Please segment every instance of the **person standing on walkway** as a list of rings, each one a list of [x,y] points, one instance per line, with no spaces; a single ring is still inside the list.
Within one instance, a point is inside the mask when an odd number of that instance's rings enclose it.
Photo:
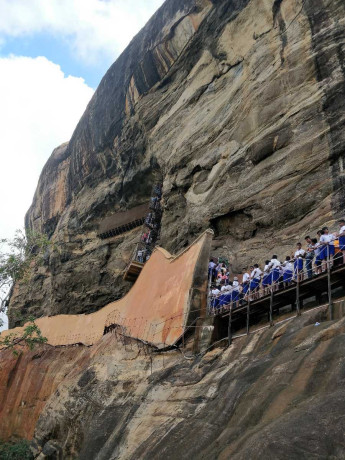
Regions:
[[[314,246],[310,237],[311,236],[306,236],[305,239],[307,244],[307,248],[305,257],[306,261],[306,267],[308,279],[311,279],[313,275],[312,264],[313,266],[313,260],[315,256],[314,247]]]
[[[250,277],[249,272],[248,274],[247,268],[243,268],[242,271],[243,275],[242,276],[242,296],[245,297],[246,297],[249,289]],[[254,267],[250,267],[250,269],[254,269]]]
[[[330,268],[331,268],[333,264],[333,257],[335,253],[334,241],[336,238],[334,234],[330,233],[328,227],[323,227],[322,231],[323,233],[320,238],[321,249],[320,254],[320,258],[322,261],[323,268],[322,271],[326,271],[327,269],[327,265],[329,262]]]
[[[251,275],[250,288],[250,292],[254,295],[249,299],[252,300],[258,298],[258,291],[260,284],[262,273],[260,269],[258,264],[254,264],[253,270],[252,270]]]
[[[211,290],[211,306],[213,314],[216,314],[216,309],[218,309],[219,305],[219,300],[220,290],[216,287]]]
[[[265,295],[269,293],[269,289],[268,286],[270,286],[271,282],[270,265],[270,261],[268,260],[266,260],[263,272],[264,272],[262,281],[263,295]]]
[[[141,249],[139,249],[137,253],[137,258],[138,262],[143,263],[144,261],[144,251]]]
[[[234,277],[233,284],[232,282],[233,287],[232,292],[231,299],[233,307],[238,307],[240,298],[240,288],[238,280],[238,277]]]
[[[291,260],[290,256],[286,256],[286,259],[284,263],[283,264],[283,283],[285,288],[289,287],[291,285],[293,277],[293,272],[294,268],[292,263]]]
[[[321,272],[322,261],[320,257],[321,247],[320,241],[317,240],[317,238],[316,238],[312,240],[314,244],[315,258],[315,274],[320,274]],[[317,233],[318,238],[320,240],[322,233],[322,232],[320,229]]]
[[[210,259],[209,265],[208,268],[208,277],[211,278],[211,282],[214,282],[216,276],[215,271],[216,264],[215,263],[213,259]]]
[[[273,255],[269,265],[271,270],[271,283],[272,289],[275,293],[279,288],[279,281],[280,273],[279,268],[281,264],[279,260],[278,259],[277,255]]]
[[[297,243],[297,249],[294,254],[294,259],[295,259],[294,264],[295,276],[297,280],[297,277],[299,281],[303,281],[303,258],[305,257],[306,253],[302,248],[302,247],[301,243]]]
[[[342,253],[343,257],[343,262],[345,265],[345,221],[344,219],[340,219],[342,220],[339,220],[340,228],[339,235],[338,233],[339,239],[339,248]]]

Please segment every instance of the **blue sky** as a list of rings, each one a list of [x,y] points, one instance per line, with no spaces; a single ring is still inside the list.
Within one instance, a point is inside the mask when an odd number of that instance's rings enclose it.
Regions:
[[[23,227],[24,216],[31,203],[41,170],[54,148],[70,139],[74,129],[93,93],[106,71],[124,49],[133,37],[161,5],[164,0],[0,0],[0,134],[1,138],[0,161],[0,194],[9,198],[0,202],[0,238],[13,236],[15,229]]]
[[[92,88],[96,89],[101,79],[112,63],[111,57],[102,57],[91,64],[76,56],[75,56],[66,39],[60,39],[45,32],[19,38],[10,36],[0,50],[0,57],[10,56],[8,55],[25,56],[35,58],[39,56],[43,56],[54,63],[58,63],[65,75],[79,76],[83,78],[86,84]]]
[[[0,0],[0,57],[6,57],[10,55],[33,57],[43,56],[60,66],[65,75],[81,76],[89,86],[95,89],[107,69],[134,36],[163,2],[163,0]]]
[[[25,214],[31,204],[41,171],[54,148],[70,139],[73,131],[102,77],[133,37],[161,5],[164,0],[0,0],[0,136],[1,140],[0,157],[0,239],[13,237],[17,229],[23,229]]]

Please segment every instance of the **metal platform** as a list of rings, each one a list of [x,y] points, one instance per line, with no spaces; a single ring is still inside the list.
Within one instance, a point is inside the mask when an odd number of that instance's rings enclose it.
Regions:
[[[345,265],[340,265],[331,269],[329,273],[325,272],[315,277],[300,282],[298,286],[294,283],[290,286],[264,296],[258,299],[247,302],[237,307],[231,308],[215,316],[215,325],[220,331],[220,336],[225,337],[227,328],[229,344],[231,341],[233,332],[246,327],[248,333],[252,320],[263,318],[267,315],[267,321],[273,325],[273,312],[279,317],[282,308],[291,306],[294,311],[299,315],[304,306],[304,301],[314,298],[316,306],[326,302],[330,305],[330,319],[333,311],[332,300],[336,289],[341,289],[345,292]]]
[[[144,265],[145,264],[134,260],[133,259],[126,269],[123,279],[127,281],[133,282],[137,279],[141,272]]]

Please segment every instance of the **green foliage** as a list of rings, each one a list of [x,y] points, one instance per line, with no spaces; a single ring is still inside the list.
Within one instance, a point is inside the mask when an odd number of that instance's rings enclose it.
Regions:
[[[37,232],[17,230],[13,239],[0,239],[0,312],[5,312],[7,300],[13,283],[18,281],[27,282],[30,275],[30,267],[40,264],[43,260],[44,253],[52,244],[46,235]],[[4,337],[0,336],[0,349],[11,349],[15,355],[18,355],[21,347],[27,347],[31,350],[38,344],[45,343],[47,339],[43,337],[40,330],[34,321],[34,318],[29,318],[24,321],[24,317],[22,323],[29,321],[29,323],[25,326],[23,334],[19,337],[12,333]],[[0,327],[2,322],[0,317]]]
[[[33,261],[38,265],[43,259],[43,254],[48,247],[52,246],[52,242],[48,239],[47,235],[29,230],[26,233],[21,230],[17,230],[13,239],[1,239],[0,242],[5,248],[5,252],[0,250],[0,288],[4,283],[13,282],[23,279],[27,273],[28,269]]]
[[[4,312],[11,288],[16,281],[28,282],[30,274],[30,267],[36,266],[41,264],[45,253],[49,248],[53,248],[53,244],[45,234],[29,230],[26,233],[21,230],[17,230],[13,239],[0,239],[0,312]],[[1,327],[1,318],[0,325]]]
[[[0,334],[0,349],[11,349],[14,355],[18,356],[21,347],[28,347],[31,351],[37,344],[42,344],[47,342],[47,338],[42,336],[41,331],[35,323],[34,318],[30,317],[29,322],[25,327],[22,335],[18,337],[15,333],[11,333],[3,337]]]
[[[16,443],[4,443],[0,441],[0,460],[32,460],[33,456],[30,450],[29,442],[25,440],[22,440]]]

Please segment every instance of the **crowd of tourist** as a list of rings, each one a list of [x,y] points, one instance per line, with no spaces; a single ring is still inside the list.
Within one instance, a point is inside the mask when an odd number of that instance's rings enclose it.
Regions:
[[[244,301],[253,300],[283,288],[287,288],[293,284],[318,275],[335,265],[345,263],[345,219],[339,220],[340,228],[338,232],[330,232],[327,226],[318,231],[316,238],[305,236],[305,249],[301,243],[297,243],[295,251],[290,255],[285,256],[282,262],[277,255],[272,255],[271,260],[267,259],[263,265],[256,263],[249,267],[243,268],[241,276],[235,276],[230,281],[229,265],[221,261],[210,260],[208,270],[211,289],[209,293],[210,307],[213,311],[223,308],[228,308],[231,303],[235,307]]]

